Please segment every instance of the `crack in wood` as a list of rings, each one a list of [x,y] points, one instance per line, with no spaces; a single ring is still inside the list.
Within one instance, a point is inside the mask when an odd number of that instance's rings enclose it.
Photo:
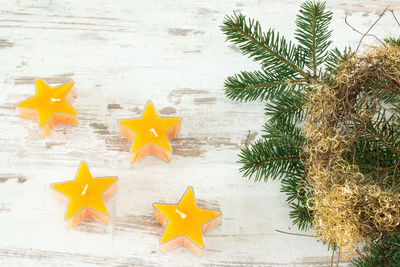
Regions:
[[[240,145],[231,141],[231,139],[227,138],[211,138],[207,137],[203,138],[199,138],[187,137],[188,138],[181,137],[177,137],[170,140],[172,147],[174,155],[178,155],[186,157],[199,157],[206,153],[210,146],[215,148],[224,147],[228,149],[236,149],[240,148]],[[106,146],[108,150],[117,151],[123,151],[128,152],[131,146],[131,142],[119,135],[112,134],[107,136],[105,140]]]
[[[93,32],[106,32],[115,33],[116,30],[114,29],[102,29],[88,28],[68,27],[53,27],[35,26],[15,25],[0,25],[0,28],[4,28],[6,29],[8,28],[13,29],[17,28],[18,29],[31,29],[50,30],[73,30],[71,31],[78,30],[88,32],[92,31]],[[129,30],[128,29],[120,28],[117,30],[120,32],[126,32]]]
[[[187,50],[183,51],[185,54],[196,54],[201,53],[201,50]]]
[[[157,264],[148,258],[144,260],[141,258],[133,256],[125,257],[114,257],[106,256],[90,255],[78,253],[74,252],[74,253],[58,251],[46,250],[34,249],[30,248],[26,249],[22,249],[9,247],[0,248],[0,258],[12,258],[19,259],[24,258],[29,259],[32,264],[32,260],[38,261],[42,263],[44,262],[51,263],[58,263],[67,262],[73,265],[80,265],[84,263],[88,264],[92,264],[106,266],[115,266],[123,264],[138,266],[153,266]]]

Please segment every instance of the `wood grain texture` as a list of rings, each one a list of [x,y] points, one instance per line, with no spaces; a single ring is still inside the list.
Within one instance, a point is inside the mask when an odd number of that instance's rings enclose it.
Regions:
[[[257,183],[243,179],[238,171],[237,154],[241,148],[260,136],[260,131],[265,120],[262,103],[235,103],[226,99],[222,90],[225,77],[241,70],[255,69],[259,66],[239,54],[237,47],[225,43],[219,28],[224,16],[235,11],[257,18],[265,25],[278,28],[285,35],[293,37],[295,15],[301,2],[296,0],[218,1],[205,0],[133,1],[44,1],[5,1],[0,2],[0,85],[0,126],[0,266],[198,266],[329,266],[331,252],[313,238],[279,234],[275,229],[296,232],[289,219],[285,196],[279,192],[279,182]],[[199,259],[183,248],[161,254],[159,247],[162,228],[153,217],[152,202],[176,203],[189,184],[194,187],[199,206],[223,211],[222,224],[205,235],[205,254]],[[63,218],[65,206],[53,199],[49,184],[72,179],[81,160],[85,160],[94,176],[119,176],[119,190],[107,203],[111,216],[108,226],[88,220],[68,231]],[[174,152],[170,164],[150,157],[132,166],[129,154],[130,143],[118,133],[118,119],[139,116],[150,98],[162,115],[183,117],[181,132],[172,142]],[[45,140],[41,138],[37,123],[18,118],[15,104],[33,95],[35,77],[40,77],[52,85],[75,81],[76,97],[71,103],[78,113],[78,126],[57,126]],[[365,31],[386,4],[400,13],[400,1],[354,1],[336,0],[327,2],[334,13],[333,32],[334,45],[342,48],[347,45],[356,45],[360,36],[344,25],[344,16],[349,14],[349,22]],[[372,31],[380,37],[399,33],[399,28],[388,15]],[[340,266],[350,266],[341,260]]]

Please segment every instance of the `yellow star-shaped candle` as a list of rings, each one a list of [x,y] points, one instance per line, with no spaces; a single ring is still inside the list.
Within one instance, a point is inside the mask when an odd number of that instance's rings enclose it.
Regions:
[[[158,157],[163,160],[168,162],[170,160],[172,153],[171,145],[169,140],[179,133],[181,125],[181,118],[167,118],[158,116],[158,115],[151,101],[148,101],[146,105],[145,109],[141,118],[122,120],[119,121],[119,130],[122,136],[133,142],[130,150],[132,162],[135,162],[151,154]]]
[[[67,204],[67,208],[65,216],[68,227],[72,227],[76,225],[87,217],[90,217],[105,224],[108,223],[108,212],[106,207],[104,201],[110,198],[117,190],[117,177],[111,177],[93,178],[87,167],[86,163],[82,160],[75,179],[71,181],[52,184],[51,187],[55,190],[56,196],[62,202]]]
[[[36,121],[38,121],[42,136],[46,137],[56,124],[68,124],[77,125],[77,117],[75,109],[69,104],[74,95],[74,83],[72,82],[53,88],[48,85],[43,81],[37,77],[36,82],[36,95],[30,98],[17,104],[17,108],[19,117]]]
[[[166,227],[161,239],[161,251],[167,251],[173,249],[179,246],[184,246],[198,256],[201,256],[203,247],[203,234],[219,224],[222,212],[198,208],[195,202],[195,199],[192,186],[188,188],[178,204],[165,204],[155,203],[153,204],[155,217],[162,225]]]

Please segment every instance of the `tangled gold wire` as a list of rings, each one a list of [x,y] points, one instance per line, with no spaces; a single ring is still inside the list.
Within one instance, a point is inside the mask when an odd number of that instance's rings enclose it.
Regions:
[[[332,85],[318,85],[312,89],[308,101],[304,107],[308,115],[307,121],[303,127],[303,132],[306,139],[306,143],[303,162],[307,173],[306,182],[308,186],[306,207],[313,215],[313,227],[321,241],[335,244],[339,247],[341,256],[349,259],[353,254],[356,245],[361,244],[369,238],[375,239],[379,238],[384,234],[399,230],[400,220],[400,195],[361,173],[359,167],[345,160],[344,154],[348,152],[352,143],[356,141],[362,129],[373,117],[380,107],[376,97],[363,93],[365,86],[377,86],[374,83],[377,78],[387,78],[390,91],[399,94],[400,90],[400,46],[387,46],[376,48],[365,56],[359,57],[353,56],[340,65]],[[362,123],[354,125],[354,116]],[[303,184],[300,190],[305,190]]]

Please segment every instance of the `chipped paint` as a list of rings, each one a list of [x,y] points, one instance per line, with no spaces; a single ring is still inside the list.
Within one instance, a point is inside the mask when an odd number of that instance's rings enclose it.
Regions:
[[[110,109],[122,109],[121,105],[119,104],[108,104],[107,108]]]
[[[238,144],[233,142],[228,138],[214,138],[204,137],[202,138],[178,137],[171,140],[171,143],[174,150],[174,154],[186,157],[197,157],[201,156],[207,152],[211,147],[217,148],[222,147],[226,149],[237,149],[241,147]]]
[[[197,35],[198,34],[204,34],[204,32],[202,31],[192,29],[176,28],[170,28],[168,29],[168,33],[169,35],[180,36],[186,36],[190,33]]]
[[[243,139],[241,143],[242,145],[246,147],[253,142],[258,133],[256,132],[251,132],[250,129],[246,137],[246,138]]]
[[[169,101],[173,102],[176,105],[180,104],[183,97],[191,97],[194,95],[205,95],[209,94],[209,91],[205,90],[192,89],[188,88],[182,88],[184,89],[179,89],[173,90],[169,93],[168,97]]]
[[[0,49],[9,48],[13,47],[14,45],[14,43],[9,41],[5,39],[0,39]]]
[[[167,115],[175,114],[176,113],[176,109],[173,107],[166,107],[159,110],[159,112],[160,114]]]
[[[51,85],[56,84],[63,84],[68,83],[73,81],[72,77],[74,76],[74,73],[66,73],[62,74],[53,76],[46,76],[44,77],[40,76],[41,79],[47,83]],[[38,76],[19,76],[14,79],[14,81],[15,85],[32,84],[36,84],[36,78],[40,77]]]
[[[202,104],[214,104],[216,102],[216,98],[212,97],[209,97],[205,98],[196,98],[194,99],[194,103],[199,105]]]
[[[148,234],[153,235],[159,236],[162,232],[162,228],[160,226],[158,222],[154,217],[153,215],[134,215],[130,214],[132,215],[128,215],[121,217],[117,217],[115,226],[114,226],[116,230],[127,231],[131,231],[140,230],[148,232]]]
[[[27,181],[27,177],[21,174],[5,173],[4,174],[0,174],[0,183],[4,183],[11,179],[11,180],[14,179],[18,182],[16,183],[25,183]]]
[[[50,149],[54,147],[55,146],[62,146],[66,144],[66,142],[54,142],[50,141],[52,142],[47,142],[45,143],[46,149]]]

